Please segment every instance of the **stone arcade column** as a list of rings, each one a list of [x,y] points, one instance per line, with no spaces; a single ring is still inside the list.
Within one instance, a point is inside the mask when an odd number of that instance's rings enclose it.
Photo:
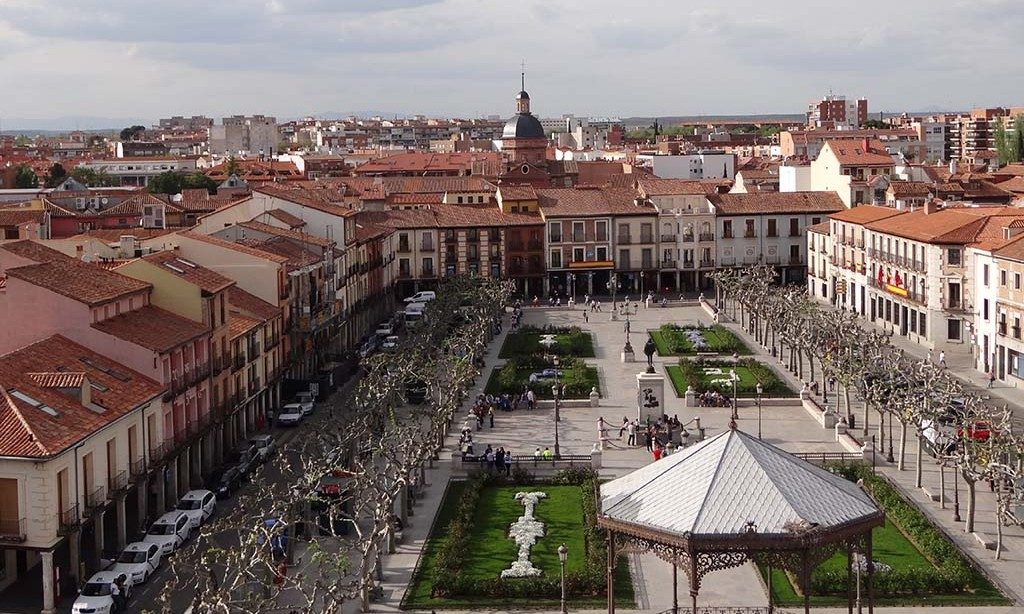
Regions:
[[[40,554],[42,564],[43,607],[40,614],[55,614],[55,584],[53,558],[53,551],[41,551]]]

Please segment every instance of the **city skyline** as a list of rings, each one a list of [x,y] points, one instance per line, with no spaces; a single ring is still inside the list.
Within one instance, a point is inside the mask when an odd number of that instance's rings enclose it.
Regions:
[[[211,4],[184,2],[167,11],[127,2],[81,2],[72,8],[49,1],[0,0],[0,82],[18,85],[0,106],[4,129],[19,129],[18,121],[59,118],[145,118],[200,113],[215,117],[241,113],[263,113],[285,118],[374,110],[387,113],[472,117],[509,114],[523,59],[538,115],[658,116],[803,113],[808,102],[830,91],[871,100],[871,112],[963,110],[976,106],[1012,105],[1022,101],[1014,80],[1001,77],[1024,68],[1024,59],[1012,52],[1012,35],[1024,19],[1009,0],[931,4],[915,0],[893,6],[872,0],[858,6],[859,15],[884,15],[884,19],[846,20],[841,31],[821,16],[808,15],[802,2],[759,3],[742,0],[723,7],[704,2],[681,7],[669,2],[649,2],[627,14],[609,2],[561,2],[557,11],[539,2],[475,3],[464,0],[397,0],[335,4],[316,0],[229,1]],[[985,38],[942,36],[953,22],[964,31],[988,31]],[[61,95],[27,95],[34,91]]]

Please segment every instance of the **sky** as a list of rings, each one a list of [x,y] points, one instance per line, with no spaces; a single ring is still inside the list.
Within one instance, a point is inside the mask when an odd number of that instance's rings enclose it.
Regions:
[[[536,115],[647,116],[714,114],[802,113],[809,102],[831,91],[868,99],[871,111],[950,110],[1024,104],[1024,56],[1015,45],[1024,24],[1022,0],[861,0],[841,3],[825,0],[307,0],[0,0],[0,120],[77,116],[158,118],[170,115],[260,113],[286,118],[354,111],[469,117],[512,114],[522,61]]]

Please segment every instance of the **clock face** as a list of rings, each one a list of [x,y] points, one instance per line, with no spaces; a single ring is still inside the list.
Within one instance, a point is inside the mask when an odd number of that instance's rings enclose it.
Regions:
[[[530,169],[528,165],[524,164],[523,166],[522,164],[521,170],[522,174],[529,174]]]

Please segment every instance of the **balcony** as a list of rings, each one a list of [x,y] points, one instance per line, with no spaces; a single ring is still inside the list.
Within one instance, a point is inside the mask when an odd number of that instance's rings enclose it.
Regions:
[[[436,276],[435,270],[431,267],[424,267],[421,272],[421,276],[427,278],[431,278]]]
[[[560,234],[553,234],[549,235],[549,242],[552,243],[560,243],[562,242],[562,238]]]
[[[87,514],[91,511],[103,507],[107,501],[107,490],[105,486],[97,486],[87,493],[85,498],[86,510]]]
[[[134,481],[145,474],[146,470],[146,463],[144,458],[141,458],[131,461],[129,470],[130,474],[130,478]]]
[[[715,266],[715,261],[713,260],[701,260],[700,263],[700,268],[714,268]]]
[[[682,237],[683,242],[694,242],[695,238],[695,235],[691,233],[692,234],[683,234]]]
[[[998,325],[998,334],[1002,336],[1006,336],[1007,334],[1007,323],[1005,322],[1000,322]]]
[[[714,241],[715,237],[713,233],[700,233],[698,236],[699,241]],[[724,238],[732,238],[731,233]]]
[[[744,232],[744,238],[750,239],[752,238],[756,238],[756,232],[752,231],[753,230],[749,230]]]
[[[732,232],[730,231],[724,231],[722,234],[722,238],[725,239],[733,239],[734,237]]]
[[[247,347],[247,353],[251,360],[255,360],[259,356],[261,352],[261,346],[258,341],[253,343],[249,343]]]
[[[790,265],[800,265],[802,264],[802,260],[800,256],[790,256],[788,261]]]
[[[260,380],[258,377],[248,382],[248,395],[252,396],[258,393],[262,389]]]
[[[25,518],[17,519],[6,519],[0,519],[0,543],[20,543],[26,541],[27,537],[27,521]]]
[[[631,237],[627,235],[619,235],[616,240],[617,244],[622,245],[627,245],[631,244]]]
[[[767,238],[778,238],[778,233],[773,231],[769,231],[765,234]]]
[[[165,459],[170,451],[170,448],[166,442],[161,442],[161,443],[149,446],[149,457],[150,465],[156,464]]]
[[[112,494],[119,494],[127,491],[131,484],[129,471],[125,470],[118,473],[109,479],[109,488]]]
[[[74,504],[57,514],[57,534],[63,536],[72,533],[81,525],[81,516],[77,504]]]
[[[400,269],[398,273],[398,278],[401,279],[407,279],[411,277],[411,271],[408,269]]]
[[[685,269],[691,269],[695,268],[695,262],[692,260],[686,260],[682,261],[682,268]]]

